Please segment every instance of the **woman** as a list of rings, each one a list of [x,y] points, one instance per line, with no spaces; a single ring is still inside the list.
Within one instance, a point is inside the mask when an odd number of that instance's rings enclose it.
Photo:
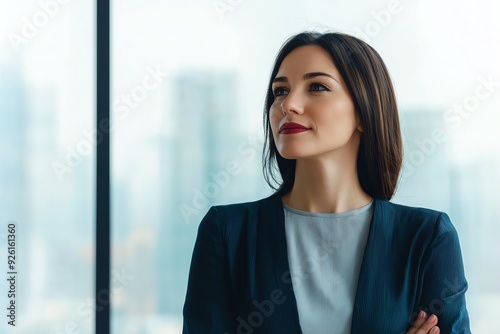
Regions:
[[[184,333],[309,333],[313,334],[330,333],[470,333],[465,297],[467,286],[457,234],[447,214],[427,209],[407,207],[389,202],[395,190],[402,161],[402,145],[396,100],[389,74],[378,53],[363,41],[345,34],[305,32],[290,38],[279,51],[269,82],[264,117],[266,140],[264,159],[266,180],[277,182],[276,192],[267,198],[254,202],[212,207],[201,222],[193,255],[184,310]],[[279,171],[279,178],[273,172],[276,164]]]

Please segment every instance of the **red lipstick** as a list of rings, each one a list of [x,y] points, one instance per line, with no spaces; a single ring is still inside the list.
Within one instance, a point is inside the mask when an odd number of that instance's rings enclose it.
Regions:
[[[279,129],[279,133],[282,134],[294,134],[310,130],[310,128],[308,128],[300,124],[292,122],[285,122]]]

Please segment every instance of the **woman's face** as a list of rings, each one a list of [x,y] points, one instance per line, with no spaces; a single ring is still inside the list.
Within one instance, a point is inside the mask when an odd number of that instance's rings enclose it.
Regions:
[[[341,76],[328,53],[319,46],[311,45],[296,48],[285,57],[272,84],[275,99],[270,109],[270,123],[275,143],[278,151],[284,158],[291,159],[344,156],[347,154],[356,156],[359,145],[359,133],[362,129],[351,98]]]

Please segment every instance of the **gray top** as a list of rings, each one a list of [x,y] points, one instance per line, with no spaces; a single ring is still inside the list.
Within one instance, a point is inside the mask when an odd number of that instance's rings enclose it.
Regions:
[[[288,256],[293,289],[297,303],[300,325],[304,334],[341,334],[349,334],[351,330],[351,323],[358,278],[373,211],[373,200],[361,208],[339,213],[315,213],[303,211],[293,208],[284,203],[285,226]]]

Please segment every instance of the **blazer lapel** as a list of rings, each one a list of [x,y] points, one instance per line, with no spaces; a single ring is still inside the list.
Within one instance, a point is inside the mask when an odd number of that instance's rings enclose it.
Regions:
[[[374,305],[377,301],[383,303],[383,285],[388,283],[384,275],[385,271],[380,267],[385,263],[386,259],[383,254],[389,254],[393,251],[389,249],[390,245],[391,231],[390,227],[391,213],[387,210],[386,201],[381,199],[374,198],[374,210],[371,222],[358,279],[356,294],[353,310],[351,333],[366,333],[366,324],[371,324],[375,328],[380,321],[386,321],[388,315],[384,313],[382,305]]]
[[[264,250],[257,253],[259,265],[264,274],[261,280],[266,280],[267,289],[263,290],[276,289],[283,294],[284,302],[276,306],[273,315],[269,320],[277,325],[277,329],[286,327],[286,334],[302,333],[300,326],[295,296],[293,292],[288,259],[284,219],[284,214],[282,201],[280,196],[274,194],[263,201],[260,209],[257,227],[257,237],[259,244],[258,248]]]

